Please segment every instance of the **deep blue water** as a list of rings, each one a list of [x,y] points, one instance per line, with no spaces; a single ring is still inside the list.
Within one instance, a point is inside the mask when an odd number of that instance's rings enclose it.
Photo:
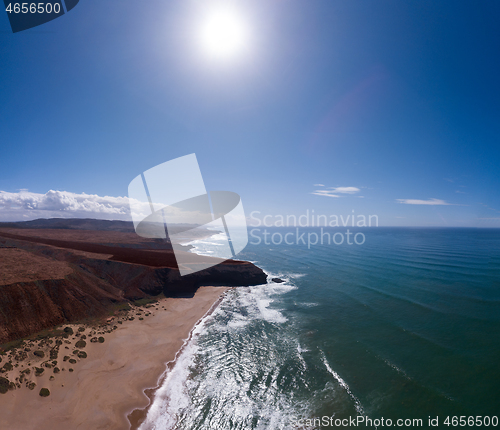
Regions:
[[[375,419],[405,419],[423,419],[423,427],[428,427],[428,417],[439,418],[439,428],[450,428],[442,423],[449,416],[500,416],[500,230],[471,229],[369,228],[363,230],[366,239],[362,245],[343,245],[255,244],[255,237],[238,258],[252,261],[271,275],[283,278],[286,283],[236,289],[229,292],[217,310],[200,325],[159,392],[143,428],[168,429],[314,429],[339,427],[315,425],[308,420],[325,416],[341,419],[360,416]],[[216,250],[217,237],[196,242],[196,252],[207,253]],[[296,232],[295,228],[274,228],[267,231],[282,234]],[[320,232],[315,228],[302,228],[301,232]],[[329,233],[346,231],[329,229]]]

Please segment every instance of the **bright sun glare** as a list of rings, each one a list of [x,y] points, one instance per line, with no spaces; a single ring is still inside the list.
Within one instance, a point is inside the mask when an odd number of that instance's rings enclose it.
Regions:
[[[244,22],[239,14],[230,9],[221,9],[212,11],[208,16],[202,28],[201,35],[201,41],[206,52],[210,55],[216,57],[231,57],[241,52],[244,48],[247,42],[247,30]]]

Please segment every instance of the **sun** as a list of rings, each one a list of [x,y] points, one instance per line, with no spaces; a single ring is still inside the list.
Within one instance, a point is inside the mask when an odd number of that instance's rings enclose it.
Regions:
[[[220,8],[209,13],[202,25],[200,35],[201,43],[205,52],[212,57],[221,58],[233,57],[239,54],[245,49],[248,39],[247,27],[241,15],[229,8]]]

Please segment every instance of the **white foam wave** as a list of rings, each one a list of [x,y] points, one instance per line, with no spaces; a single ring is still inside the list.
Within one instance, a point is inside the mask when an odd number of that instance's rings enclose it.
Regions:
[[[186,242],[180,243],[185,246],[192,246],[192,248],[188,251],[203,256],[210,256],[217,253],[217,251],[211,248],[215,247],[219,247],[227,245],[227,238],[226,234],[217,229],[213,229],[216,233],[208,237],[192,240]]]
[[[340,376],[338,373],[333,370],[329,364],[323,351],[321,349],[322,359],[328,372],[337,380],[340,385],[349,395],[353,400],[355,404],[355,407],[359,414],[364,414],[362,405],[357,397],[353,394],[348,385]]]
[[[197,339],[200,334],[205,330],[207,321],[213,316],[209,313],[202,318],[192,330],[190,338],[185,340],[184,344],[180,352],[176,356],[174,365],[172,369],[167,369],[162,377],[163,381],[160,387],[156,390],[153,401],[149,408],[145,421],[140,425],[139,430],[165,430],[175,428],[176,420],[175,415],[172,411],[184,409],[189,406],[189,397],[187,392],[185,383],[189,376],[193,362],[195,356],[199,350]],[[168,405],[167,411],[163,408]]]
[[[308,302],[303,302],[301,303],[296,303],[300,306],[305,307],[315,307],[320,305],[318,303]]]
[[[139,430],[173,429],[176,425],[176,416],[174,411],[185,409],[189,406],[189,397],[186,388],[185,382],[189,376],[190,372],[189,368],[193,363],[193,359],[197,350],[197,346],[195,342],[191,342],[177,359],[175,366],[168,374],[160,388],[156,391],[153,403],[148,411],[146,419],[143,424],[139,427]],[[165,405],[169,406],[165,411]]]
[[[224,323],[218,325],[217,329],[221,331],[235,330],[239,330],[243,329],[257,320],[264,320],[270,323],[282,324],[288,321],[279,308],[273,307],[273,304],[279,303],[279,296],[297,288],[295,286],[283,284],[266,284],[262,285],[235,289],[230,291],[227,296],[228,300],[221,303],[214,313],[214,315],[224,315],[222,319]]]
[[[300,354],[303,352],[310,352],[310,350],[305,348],[304,347],[303,349],[299,343],[297,349]]]
[[[309,352],[309,350],[307,349],[303,349],[300,344],[301,343],[298,343],[297,348],[297,354],[300,361],[303,367],[303,370],[306,371],[307,369],[307,364],[303,356],[304,351],[305,352]],[[306,381],[306,386],[308,385]]]
[[[283,323],[287,322],[287,318],[283,316],[279,310],[275,309],[269,309],[269,305],[274,301],[270,299],[266,299],[256,298],[258,308],[262,316],[262,318],[269,322],[279,323]]]
[[[288,274],[287,275],[287,276],[293,279],[296,279],[301,278],[307,276],[307,274],[299,273],[290,273]]]
[[[407,379],[410,380],[412,379],[407,375],[405,371],[401,369],[397,366],[386,359],[383,359],[385,363],[402,375]]]

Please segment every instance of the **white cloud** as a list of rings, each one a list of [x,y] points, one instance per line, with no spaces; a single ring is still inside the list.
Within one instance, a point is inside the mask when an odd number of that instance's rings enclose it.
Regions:
[[[336,197],[334,198],[343,197],[338,194],[354,194],[360,191],[360,189],[356,187],[329,187],[329,189],[324,189],[316,190],[310,194],[331,197]],[[325,186],[322,184],[315,184],[315,186]]]
[[[79,194],[63,191],[57,191],[51,190],[44,194],[34,193],[23,190],[17,193],[11,193],[0,190],[0,220],[4,221],[25,220],[40,218],[90,218],[124,220],[131,220],[129,201],[129,197],[121,197],[101,196],[83,193]],[[131,199],[132,211],[138,214],[149,214],[149,203]]]
[[[312,193],[310,194],[321,196],[332,197],[337,198],[341,196],[332,193],[334,192],[331,190],[316,190]]]
[[[319,187],[323,187],[326,185],[322,184],[315,184],[312,186]]]
[[[452,205],[452,204],[440,199],[438,199],[432,198],[428,200],[408,199],[395,199],[400,203],[404,204],[417,205]]]
[[[360,191],[360,189],[356,187],[339,187],[333,188],[332,186],[332,192],[336,193],[347,194],[354,194]]]

